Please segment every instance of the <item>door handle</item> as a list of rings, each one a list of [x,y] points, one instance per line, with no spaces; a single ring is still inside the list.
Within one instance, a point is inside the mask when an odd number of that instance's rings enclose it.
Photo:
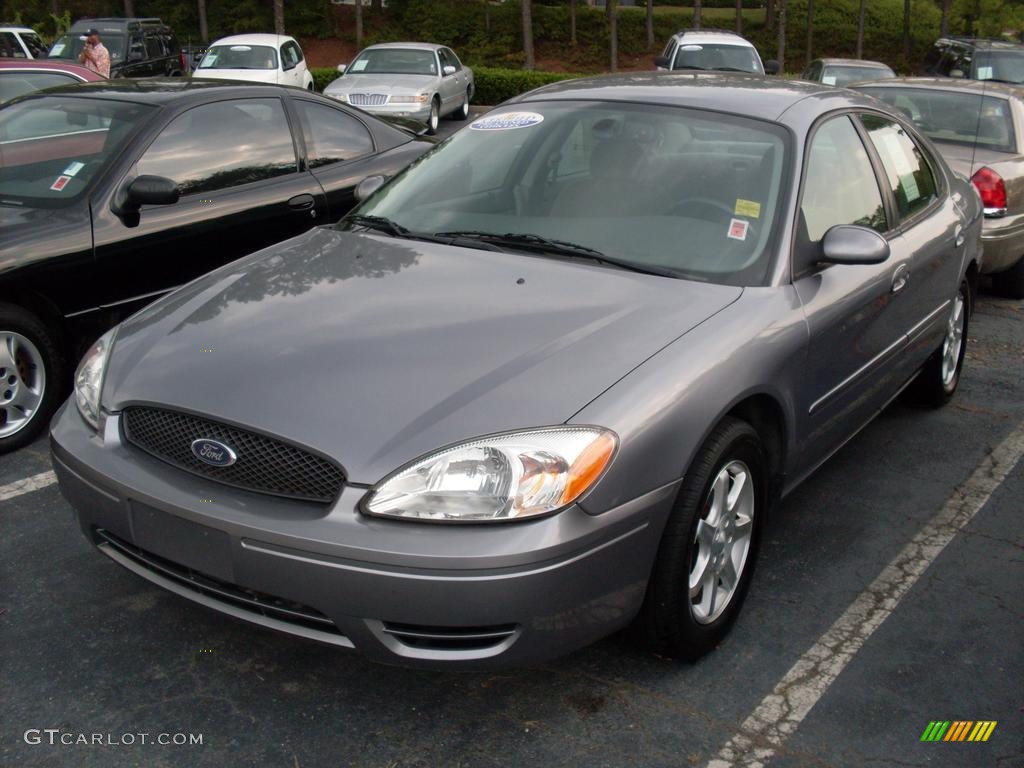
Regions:
[[[290,209],[297,211],[304,211],[312,209],[315,205],[315,198],[310,194],[306,193],[295,196],[288,200],[288,205]]]
[[[964,245],[965,239],[965,235],[962,226],[958,224],[955,230],[955,247],[959,248]]]
[[[891,292],[895,294],[901,292],[906,286],[909,281],[910,273],[908,266],[905,264],[901,264],[894,273],[892,280]]]

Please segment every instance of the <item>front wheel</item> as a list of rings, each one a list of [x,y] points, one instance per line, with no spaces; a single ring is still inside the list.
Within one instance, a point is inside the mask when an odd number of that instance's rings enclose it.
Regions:
[[[971,292],[967,282],[962,281],[947,318],[942,343],[925,364],[913,385],[917,399],[923,404],[933,407],[939,407],[946,404],[954,395],[958,386],[966,353],[968,319],[971,311]]]
[[[63,380],[63,364],[58,346],[46,326],[30,313],[14,305],[0,304],[0,454],[6,453],[28,444],[44,429],[57,405]]]
[[[674,657],[695,660],[714,649],[725,636],[739,613],[753,572],[766,500],[766,465],[761,441],[756,431],[745,421],[727,417],[716,427],[701,448],[686,475],[675,507],[667,522],[636,627],[642,642],[651,650]]]
[[[439,123],[439,113],[440,107],[438,99],[436,97],[432,100],[427,125],[427,133],[430,135],[435,135],[437,131]]]

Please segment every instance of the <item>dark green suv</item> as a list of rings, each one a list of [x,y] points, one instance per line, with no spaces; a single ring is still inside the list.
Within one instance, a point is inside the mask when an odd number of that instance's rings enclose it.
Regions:
[[[57,38],[48,54],[48,58],[55,58],[77,60],[85,43],[86,34],[91,28],[99,31],[101,40],[110,53],[111,63],[110,78],[127,77],[135,78],[169,76],[180,76],[187,69],[184,65],[180,46],[170,27],[157,18],[97,18],[93,19],[81,19],[73,24],[69,32]]]
[[[1001,38],[946,37],[938,39],[925,59],[924,74],[975,80],[992,80],[1014,84],[1024,84],[1024,45]]]

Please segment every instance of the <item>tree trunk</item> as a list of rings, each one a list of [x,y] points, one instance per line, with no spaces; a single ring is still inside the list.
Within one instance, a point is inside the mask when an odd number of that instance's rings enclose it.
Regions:
[[[814,0],[807,0],[807,20],[806,49],[805,56],[807,65],[813,60],[813,43],[814,21],[814,10],[815,12]]]
[[[284,0],[273,0],[274,29],[276,34],[281,35],[285,34],[284,17]]]
[[[702,25],[702,0],[694,0],[693,9],[693,25],[695,29],[700,29]]]
[[[646,7],[645,18],[647,49],[649,50],[653,49],[655,43],[654,34],[653,11],[653,0],[646,0]]]
[[[858,18],[858,26],[856,46],[856,58],[859,59],[863,58],[864,25],[866,5],[866,0],[860,0]]]
[[[363,0],[356,0],[355,5],[355,39],[357,49],[362,47],[363,29]]]
[[[951,0],[942,0],[942,9],[940,27],[940,36],[945,37],[949,35],[949,20]]]
[[[571,43],[573,46],[577,46],[577,25],[576,4],[576,0],[570,0],[570,33]]]
[[[737,35],[743,35],[743,17],[742,13],[743,9],[743,0],[736,0],[735,31]]]
[[[617,0],[607,0],[607,6],[609,22],[610,48],[610,72],[617,72],[618,56],[617,23]]]
[[[197,0],[197,8],[200,38],[200,42],[209,42],[208,22],[207,17],[206,0]]]
[[[774,28],[775,22],[775,4],[774,0],[766,0],[765,9],[765,27],[770,30]]]
[[[778,0],[776,21],[777,27],[777,57],[780,67],[780,74],[785,72],[786,35],[787,19],[787,4],[786,0]]]
[[[910,62],[912,42],[911,35],[911,0],[904,0],[903,35],[903,52],[906,65],[909,66]]]
[[[134,5],[133,0],[124,0],[124,12],[126,18],[131,18],[135,16]]]
[[[533,70],[535,66],[533,39],[532,17],[531,8],[532,0],[521,0],[522,14],[523,38],[523,49],[525,56],[524,68],[528,70]]]

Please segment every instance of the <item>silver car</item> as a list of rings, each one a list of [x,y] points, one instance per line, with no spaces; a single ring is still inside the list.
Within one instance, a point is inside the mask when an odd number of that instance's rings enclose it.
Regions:
[[[769,510],[908,386],[924,402],[940,406],[955,394],[963,365],[982,214],[979,198],[907,120],[846,89],[733,75],[633,73],[546,86],[477,119],[373,193],[347,218],[234,262],[158,301],[99,339],[77,369],[74,394],[51,425],[53,465],[86,535],[104,555],[158,586],[237,618],[355,650],[379,661],[424,666],[529,665],[571,651],[633,623],[649,648],[692,659],[716,648],[741,610]]]
[[[324,94],[375,114],[413,119],[426,123],[430,135],[436,132],[440,118],[449,115],[454,119],[463,120],[469,116],[469,107],[474,91],[473,70],[464,66],[451,49],[440,45],[421,43],[390,43],[367,47],[349,65],[339,65],[338,70],[344,74],[325,87]]]
[[[1024,299],[1024,98],[1024,93],[1019,86],[986,81],[945,78],[901,78],[857,85],[857,89],[874,96],[911,119],[919,131],[928,137],[952,168],[972,180],[982,200],[985,216],[982,233],[984,252],[981,268],[982,274],[992,274],[993,288],[1006,297]]]

